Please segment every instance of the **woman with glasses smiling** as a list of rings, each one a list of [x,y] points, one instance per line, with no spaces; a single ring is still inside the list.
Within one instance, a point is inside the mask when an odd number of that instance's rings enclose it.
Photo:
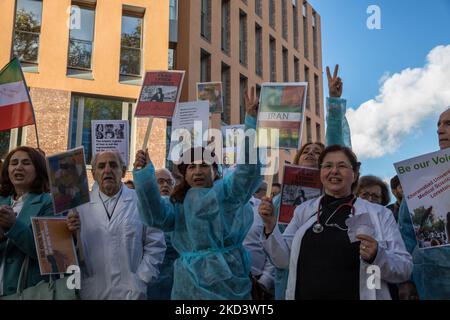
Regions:
[[[386,282],[400,283],[409,279],[412,268],[411,257],[406,250],[394,218],[390,211],[381,206],[375,205],[356,197],[353,193],[354,188],[358,181],[360,164],[351,149],[337,145],[326,147],[319,158],[320,176],[324,189],[324,196],[302,203],[295,211],[293,218],[283,234],[276,227],[277,221],[273,211],[259,210],[265,226],[263,245],[275,265],[279,268],[289,268],[289,275],[285,299],[308,300],[368,300],[391,299]],[[357,242],[351,243],[347,231],[346,219],[352,216],[368,214],[374,230],[372,236],[357,233]],[[374,277],[379,279],[379,287],[370,285]]]

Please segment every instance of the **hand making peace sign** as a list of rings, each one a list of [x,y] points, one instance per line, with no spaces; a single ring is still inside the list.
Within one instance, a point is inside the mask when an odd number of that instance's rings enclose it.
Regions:
[[[328,81],[329,93],[329,97],[331,97],[340,98],[342,94],[343,88],[343,84],[342,80],[339,76],[338,78],[339,65],[336,65],[334,71],[333,77],[332,78],[331,73],[329,67],[326,68]]]

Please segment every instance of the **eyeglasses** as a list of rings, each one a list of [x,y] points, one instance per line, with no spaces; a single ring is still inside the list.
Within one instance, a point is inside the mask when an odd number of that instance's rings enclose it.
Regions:
[[[370,198],[374,200],[381,200],[381,198],[382,196],[378,194],[367,192],[363,192],[365,193],[360,194],[360,197],[364,199],[368,199]]]
[[[158,185],[161,185],[165,183],[171,186],[174,185],[174,181],[170,179],[166,179],[161,178],[157,179],[157,181]]]
[[[328,162],[327,163],[323,163],[321,166],[322,170],[329,171],[330,171],[334,168],[335,168],[339,171],[348,170],[353,170],[353,166],[345,162],[334,163]]]

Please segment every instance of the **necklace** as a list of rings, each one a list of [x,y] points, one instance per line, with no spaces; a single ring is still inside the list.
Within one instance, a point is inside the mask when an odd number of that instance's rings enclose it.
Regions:
[[[98,195],[102,202],[104,208],[109,220],[111,220],[113,214],[119,201],[122,194],[123,189],[121,189],[118,197],[111,213],[109,213],[108,209],[106,207],[105,202],[102,198],[99,191]]]
[[[355,214],[355,209],[353,205],[354,202],[356,198],[354,195],[350,201],[340,205],[335,209],[325,223],[325,226],[334,227],[335,227],[343,231],[347,231],[348,229],[343,228],[337,224],[329,224],[330,219],[341,209],[345,207],[350,207],[353,217]],[[319,203],[319,207],[317,213],[317,221],[314,225],[313,228],[313,232],[317,234],[322,233],[324,230],[324,226],[321,224],[320,219],[320,212],[323,211],[322,206],[322,202],[323,198],[322,198]]]

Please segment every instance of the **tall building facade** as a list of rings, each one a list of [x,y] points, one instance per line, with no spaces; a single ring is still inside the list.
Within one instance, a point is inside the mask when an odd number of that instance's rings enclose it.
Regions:
[[[309,84],[302,141],[324,141],[324,121],[321,31],[321,22],[319,14],[305,1],[296,0],[171,0],[170,60],[169,65],[175,69],[186,70],[181,100],[186,101],[196,100],[196,82],[222,81],[224,95],[224,112],[213,116],[212,125],[219,128],[221,124],[234,124],[243,123],[245,112],[243,94],[245,87],[256,86],[258,94],[262,82],[301,82],[305,81]],[[280,155],[281,163],[287,162],[291,163],[295,155],[295,150],[281,150]]]
[[[35,110],[41,148],[49,155],[82,145],[84,145],[88,164],[92,156],[91,139],[91,120],[128,120],[130,125],[130,170],[136,149],[141,148],[147,125],[147,119],[135,119],[134,113],[145,70],[164,70],[168,67],[169,11],[169,0],[150,1],[146,0],[1,0],[0,5],[0,66],[6,65],[14,55],[20,59]],[[37,146],[34,128],[30,126],[0,133],[2,158],[10,150],[18,145]],[[159,167],[164,166],[166,120],[156,119],[154,123],[149,145],[155,165]]]

